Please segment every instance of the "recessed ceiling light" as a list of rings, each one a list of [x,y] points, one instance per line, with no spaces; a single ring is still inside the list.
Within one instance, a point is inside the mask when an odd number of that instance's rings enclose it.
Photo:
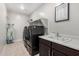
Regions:
[[[24,10],[24,8],[23,4],[19,7],[23,10]]]

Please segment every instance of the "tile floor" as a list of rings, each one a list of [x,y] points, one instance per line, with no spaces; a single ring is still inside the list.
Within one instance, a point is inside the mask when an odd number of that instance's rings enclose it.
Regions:
[[[7,44],[3,46],[1,44],[0,46],[0,56],[30,56],[25,47],[24,46],[22,41],[19,41],[11,44]]]

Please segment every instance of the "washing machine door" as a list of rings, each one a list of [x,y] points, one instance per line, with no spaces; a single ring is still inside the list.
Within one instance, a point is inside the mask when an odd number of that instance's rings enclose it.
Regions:
[[[29,32],[27,27],[25,25],[23,33],[23,40],[29,40]]]

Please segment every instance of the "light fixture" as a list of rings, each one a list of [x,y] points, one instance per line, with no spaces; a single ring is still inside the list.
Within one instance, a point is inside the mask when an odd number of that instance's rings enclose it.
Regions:
[[[24,9],[24,7],[22,3],[20,7],[23,11]]]

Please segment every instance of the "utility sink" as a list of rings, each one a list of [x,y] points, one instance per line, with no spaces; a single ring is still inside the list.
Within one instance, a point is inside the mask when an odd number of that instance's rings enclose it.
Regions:
[[[53,39],[57,39],[57,37],[52,35],[48,35],[47,37]]]
[[[71,38],[63,37],[58,37],[57,40],[59,40],[63,42],[67,42],[71,41]]]
[[[56,35],[48,35],[47,37],[54,40],[58,40],[63,42],[67,42],[71,41],[71,38],[66,37],[62,36],[57,37]]]

